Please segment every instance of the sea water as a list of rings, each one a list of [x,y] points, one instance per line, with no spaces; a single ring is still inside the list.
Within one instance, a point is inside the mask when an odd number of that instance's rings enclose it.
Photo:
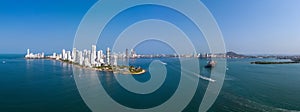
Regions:
[[[69,64],[53,60],[39,59],[23,59],[24,55],[2,55],[0,57],[0,66],[0,111],[10,112],[17,111],[27,112],[38,111],[48,112],[59,111],[70,111],[74,112],[91,111],[82,99],[77,89],[73,74],[73,66]],[[264,60],[279,61],[275,59],[228,59],[226,75],[223,87],[216,101],[209,110],[214,112],[249,111],[300,111],[300,64],[264,65],[260,65],[250,64],[250,62]],[[145,74],[132,76],[127,74],[128,77],[133,77],[140,82],[146,82],[152,79],[148,69],[150,64],[153,60],[161,60],[167,68],[167,76],[162,86],[154,92],[146,95],[134,94],[119,85],[113,73],[109,72],[97,72],[98,76],[103,86],[112,99],[125,106],[138,109],[142,109],[154,107],[159,105],[170,99],[175,92],[179,84],[181,71],[180,66],[180,61],[176,58],[158,58],[150,59],[137,59],[129,61],[133,65],[140,66],[148,71]],[[193,98],[188,105],[183,111],[198,111],[198,109],[209,81],[210,73],[210,69],[203,68],[208,60],[200,59],[200,76],[194,78],[199,78],[198,88]]]

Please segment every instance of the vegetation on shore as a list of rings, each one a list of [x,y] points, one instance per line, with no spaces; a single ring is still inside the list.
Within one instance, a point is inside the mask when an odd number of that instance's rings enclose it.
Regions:
[[[251,62],[251,64],[289,64],[300,63],[299,61],[297,62],[298,61],[284,62],[271,62],[261,61],[257,61],[255,62]]]
[[[140,67],[137,68],[133,66],[130,66],[129,68],[129,72],[133,74],[145,73],[144,72],[146,71],[144,70]]]
[[[115,73],[126,74],[130,74],[137,75],[142,74],[146,72],[147,71],[141,68],[142,67],[127,66],[123,65],[119,66],[103,65],[102,66],[96,67],[90,67],[94,69],[94,70],[103,71],[108,71],[112,72],[111,71]],[[67,60],[58,60],[65,63],[73,64],[81,67],[87,67],[85,66],[80,65],[77,63],[75,63],[71,61]]]

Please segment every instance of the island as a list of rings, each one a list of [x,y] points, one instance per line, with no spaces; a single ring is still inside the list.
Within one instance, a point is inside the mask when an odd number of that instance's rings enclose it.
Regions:
[[[293,61],[281,62],[274,62],[260,61],[254,61],[256,62],[251,62],[251,64],[289,64],[300,63],[300,62]]]
[[[281,61],[277,62],[271,61],[259,61],[251,62],[251,64],[293,64],[300,63],[300,58],[296,57],[298,58],[292,57],[277,57],[277,59],[288,59],[291,61]]]
[[[300,62],[300,58],[292,58],[291,60],[295,62]]]
[[[276,61],[278,62],[270,61],[259,61],[249,62],[252,64],[291,64],[300,63],[300,56],[284,56],[268,55],[259,55],[253,56],[238,54],[234,52],[227,52],[226,54],[228,59],[229,58],[244,58],[261,59],[265,58],[265,59],[269,58],[280,59],[287,59],[292,61]]]

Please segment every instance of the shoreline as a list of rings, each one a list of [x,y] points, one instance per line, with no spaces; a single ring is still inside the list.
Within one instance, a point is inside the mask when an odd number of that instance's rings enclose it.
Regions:
[[[97,67],[91,67],[80,65],[76,63],[66,60],[60,60],[54,59],[47,57],[45,58],[24,58],[27,59],[43,59],[57,61],[64,63],[66,63],[74,65],[75,67],[79,67],[83,69],[93,70],[97,71],[112,72],[115,74],[116,73],[124,75],[140,75],[145,73],[146,71],[145,69],[139,68],[137,68],[141,70],[139,71],[131,71],[129,70],[125,71],[126,68],[129,69],[132,67],[135,69],[136,69],[135,67],[131,66],[123,66],[125,65],[119,66],[110,66],[112,65]]]
[[[251,62],[251,64],[295,64],[300,63],[300,62],[293,61],[289,62],[274,62],[260,61],[254,61],[256,62]]]

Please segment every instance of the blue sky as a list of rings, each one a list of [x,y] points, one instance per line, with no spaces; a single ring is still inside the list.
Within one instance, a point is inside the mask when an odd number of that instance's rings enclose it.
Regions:
[[[215,0],[201,0],[208,8],[216,19],[223,34],[227,50],[234,51],[245,54],[300,54],[300,13],[299,0]],[[62,48],[71,49],[75,33],[80,22],[84,15],[88,10],[97,0],[28,0],[24,1],[18,0],[0,0],[0,53],[25,53],[27,48],[29,48],[36,52],[46,51],[46,53],[59,52]],[[148,45],[146,44],[139,46],[142,48],[146,48],[150,45],[154,45],[161,47],[167,47],[161,44],[154,42]],[[133,12],[140,12],[144,10],[133,10]],[[156,11],[161,12],[166,10],[155,9]],[[164,16],[159,13],[155,16],[159,17]],[[154,51],[155,47],[147,51]],[[166,50],[162,50],[159,52],[166,52]],[[177,18],[172,20],[177,20]]]
[[[222,31],[226,44],[228,50],[236,51],[241,53],[252,54],[300,54],[300,6],[299,8],[300,2],[299,0],[203,0],[204,4],[209,8],[211,12],[214,16],[218,23]]]

